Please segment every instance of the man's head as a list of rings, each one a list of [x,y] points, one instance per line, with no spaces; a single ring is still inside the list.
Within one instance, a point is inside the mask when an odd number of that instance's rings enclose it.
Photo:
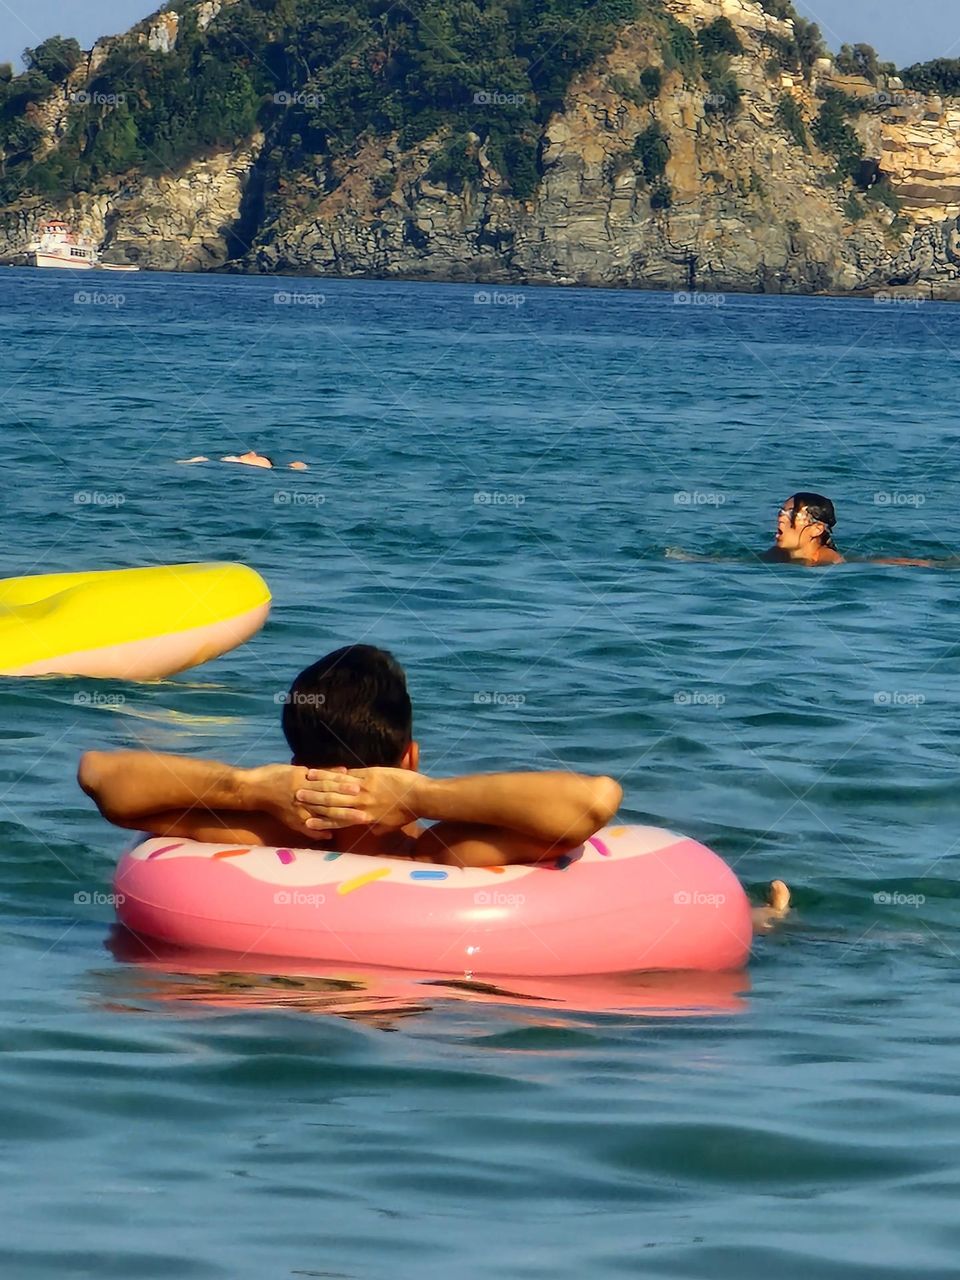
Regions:
[[[776,545],[778,549],[789,554],[801,555],[805,552],[813,553],[819,546],[834,547],[831,531],[836,523],[836,513],[832,501],[822,495],[810,492],[800,492],[791,496],[783,505],[778,515]]]
[[[295,678],[283,706],[282,727],[296,766],[323,768],[342,766],[351,768],[379,766],[417,768],[417,746],[412,741],[412,708],[402,668],[388,652],[369,645],[350,645],[336,650],[304,670]]]

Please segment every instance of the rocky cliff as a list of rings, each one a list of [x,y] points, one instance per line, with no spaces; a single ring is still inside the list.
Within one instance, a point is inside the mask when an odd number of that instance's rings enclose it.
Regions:
[[[613,47],[573,80],[542,132],[539,184],[529,197],[519,200],[498,170],[478,132],[469,135],[477,177],[450,184],[427,173],[446,139],[443,130],[404,148],[395,134],[366,137],[350,154],[300,174],[296,184],[272,180],[262,131],[163,176],[130,175],[57,206],[104,247],[105,257],[171,270],[229,269],[343,276],[788,292],[877,290],[892,285],[919,287],[934,297],[960,296],[960,103],[904,91],[897,80],[877,84],[840,74],[823,59],[804,77],[771,66],[770,46],[792,39],[792,21],[773,17],[752,0],[662,0],[673,19],[696,33],[723,15],[732,23],[743,49],[728,60],[742,95],[736,112],[719,111],[707,85],[664,56],[661,35],[643,19],[622,27]],[[875,200],[836,181],[836,158],[818,151],[808,128],[830,90],[861,101],[852,123],[889,199]],[[80,89],[105,52],[99,47],[51,99],[30,109],[47,150],[58,147]],[[0,211],[0,257],[14,261],[53,204],[32,197]],[[177,46],[179,16],[165,12],[131,35],[160,57]],[[654,130],[664,143],[663,200],[652,199],[650,176],[637,161],[637,140]],[[214,29],[233,0],[203,0],[193,17],[200,27]],[[783,98],[791,98],[807,128],[803,138],[783,125]],[[653,67],[660,73],[657,93],[642,91],[639,73]],[[489,113],[498,111],[497,93],[490,93]]]

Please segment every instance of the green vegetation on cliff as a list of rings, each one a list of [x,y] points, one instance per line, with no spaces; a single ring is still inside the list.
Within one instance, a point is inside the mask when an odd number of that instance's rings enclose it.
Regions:
[[[33,153],[42,141],[42,130],[29,118],[28,111],[32,104],[42,101],[54,91],[55,83],[64,79],[78,65],[82,55],[77,42],[56,36],[34,49],[24,50],[24,60],[28,69],[16,77],[9,63],[0,64],[0,184],[7,173],[9,166],[29,166]]]
[[[773,53],[769,70],[774,71],[781,69],[793,73],[799,72],[808,79],[815,62],[828,53],[819,26],[792,13],[775,12],[772,16],[793,18],[793,38],[787,38],[770,32],[764,40]],[[764,4],[768,12],[773,12],[769,4]]]
[[[828,90],[812,129],[814,140],[822,151],[835,157],[837,161],[837,176],[840,180],[858,177],[864,157],[864,147],[855,131],[847,122],[848,118],[858,113],[862,108],[859,102],[835,90]]]
[[[384,0],[234,0],[203,29],[196,0],[174,0],[163,19],[157,14],[102,48],[89,73],[77,41],[57,35],[26,51],[24,73],[0,64],[0,205],[28,196],[65,197],[81,191],[117,189],[128,173],[159,174],[180,168],[216,149],[237,147],[261,129],[267,138],[256,176],[259,192],[304,204],[340,181],[343,160],[372,138],[396,134],[401,151],[440,136],[426,176],[457,191],[478,181],[485,155],[516,198],[530,198],[540,181],[544,125],[561,108],[572,79],[610,51],[625,23],[642,22],[651,63],[609,76],[613,91],[656,115],[666,73],[679,72],[687,85],[703,93],[708,117],[731,118],[739,112],[743,95],[732,66],[745,52],[738,29],[724,16],[695,31],[664,9],[662,0],[423,0],[416,10]],[[849,121],[852,101],[830,92],[809,129],[819,148],[836,157],[838,178],[857,178],[864,151]],[[807,74],[825,50],[818,26],[799,17],[790,0],[759,0],[768,14],[793,21],[792,38],[770,34],[771,74],[781,67]],[[647,182],[653,207],[669,208],[666,137],[656,124],[638,137],[632,160]],[[960,92],[960,62],[941,60],[905,71],[910,86],[943,92]],[[868,44],[843,47],[837,64],[875,79],[886,70]],[[808,145],[807,128],[793,99],[785,94],[777,110],[777,122],[800,146]],[[150,49],[146,36],[162,20],[172,47]],[[381,173],[374,177],[377,200],[391,194],[397,178]]]
[[[206,30],[199,29],[195,5],[182,0],[170,6],[180,17],[175,47],[169,52],[151,51],[132,38],[113,43],[106,59],[78,93],[82,109],[71,111],[60,145],[37,163],[30,154],[38,136],[23,129],[26,106],[47,96],[54,79],[62,79],[80,62],[76,42],[57,40],[40,47],[28,71],[0,85],[0,143],[4,165],[0,179],[0,201],[9,202],[24,194],[64,194],[107,182],[134,168],[155,174],[180,165],[217,146],[234,145],[260,127],[267,133],[281,176],[305,168],[313,171],[356,148],[365,136],[395,132],[406,148],[442,129],[451,138],[433,174],[464,182],[477,170],[467,134],[477,135],[516,196],[530,195],[539,179],[538,150],[544,122],[561,104],[572,77],[610,48],[620,27],[656,7],[652,0],[428,0],[415,11],[380,0],[243,0],[223,9]],[[135,30],[146,33],[150,20]]]
[[[59,83],[65,80],[76,68],[82,60],[82,52],[78,42],[72,38],[64,39],[61,35],[51,37],[35,48],[29,48],[24,51],[24,60],[28,69],[33,70],[44,76],[52,83]]]
[[[665,172],[670,153],[667,137],[659,124],[655,121],[635,139],[633,153],[641,168],[646,180],[652,183],[661,178]]]
[[[880,63],[875,49],[869,44],[859,43],[855,45],[843,44],[835,59],[836,68],[843,74],[861,76],[876,84],[881,75],[896,75],[896,66],[892,63]]]
[[[905,87],[922,92],[951,96],[960,95],[960,60],[942,58],[920,64],[914,64],[904,69],[900,74]]]
[[[776,119],[778,123],[791,138],[801,147],[806,149],[808,145],[808,137],[804,120],[798,102],[791,93],[782,93],[776,112]]]
[[[351,155],[367,138],[395,133],[403,150],[439,133],[443,140],[428,169],[428,178],[458,189],[479,179],[481,150],[518,198],[531,197],[541,177],[540,153],[545,122],[561,107],[572,78],[610,50],[624,24],[643,19],[666,71],[680,69],[689,84],[704,85],[708,113],[732,117],[740,108],[741,90],[729,62],[744,51],[735,27],[722,16],[696,33],[665,11],[660,0],[427,0],[417,11],[382,0],[237,0],[201,29],[195,0],[177,0],[167,8],[178,20],[172,49],[150,49],[146,37],[159,18],[146,19],[127,37],[109,42],[94,71],[84,78],[78,44],[58,36],[27,52],[25,73],[0,75],[0,204],[33,195],[61,198],[80,191],[116,187],[131,170],[154,175],[173,170],[218,148],[235,147],[260,129],[267,137],[261,176],[268,191],[306,176],[301,192],[337,183],[336,159]],[[619,91],[639,106],[655,102],[663,89],[660,65],[639,66],[636,77],[617,76]],[[47,145],[34,108],[70,77],[55,146]],[[663,174],[656,181],[656,200],[667,207]]]
[[[698,44],[703,57],[709,57],[720,54],[738,55],[743,53],[743,45],[730,20],[725,17],[720,17],[700,30]]]
[[[730,66],[731,57],[743,54],[744,47],[732,23],[725,17],[720,17],[703,28],[698,35],[697,41],[702,63],[702,74],[709,90],[705,105],[708,113],[720,114],[729,117],[735,116],[741,105],[742,91]]]
[[[757,0],[761,8],[772,16],[781,19],[796,19],[798,15],[791,0]]]

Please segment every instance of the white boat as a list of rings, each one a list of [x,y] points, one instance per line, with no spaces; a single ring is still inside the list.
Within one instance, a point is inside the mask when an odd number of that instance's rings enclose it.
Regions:
[[[101,263],[97,248],[88,238],[76,235],[64,219],[53,218],[40,224],[38,239],[27,249],[30,265],[38,267],[50,267],[64,269],[97,269],[127,272],[140,270],[137,266]]]

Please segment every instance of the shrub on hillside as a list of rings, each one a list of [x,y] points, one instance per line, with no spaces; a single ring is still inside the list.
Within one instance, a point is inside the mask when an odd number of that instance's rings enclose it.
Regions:
[[[838,175],[844,178],[853,178],[859,173],[864,154],[863,146],[857,134],[846,121],[852,109],[851,100],[842,94],[830,90],[825,98],[812,129],[814,139],[820,149],[836,158]]]
[[[730,69],[726,58],[718,55],[711,59],[705,70],[705,77],[709,91],[705,105],[705,112],[731,118],[736,115],[740,108],[742,99],[742,90],[734,74]]]
[[[880,73],[880,66],[877,53],[869,44],[859,43],[853,46],[844,43],[835,58],[835,64],[838,70],[844,74],[862,76],[876,83]]]
[[[78,40],[57,35],[47,39],[35,48],[26,48],[23,53],[23,58],[26,68],[37,71],[53,83],[60,83],[79,66],[83,56]]]
[[[761,8],[772,16],[781,19],[795,19],[797,15],[794,7],[790,0],[758,0]]]
[[[442,184],[455,191],[461,190],[464,184],[479,178],[479,165],[468,138],[462,135],[453,138],[433,156],[427,169],[426,176],[429,181],[436,184]]]
[[[798,51],[800,66],[807,75],[817,60],[828,53],[819,26],[815,23],[797,17],[794,21],[794,37]]]
[[[914,64],[899,72],[905,87],[922,92],[950,96],[960,95],[960,60],[942,58],[924,63]]]
[[[801,147],[806,149],[808,140],[806,127],[798,104],[794,96],[789,93],[782,93],[775,115],[777,122],[786,133]]]
[[[728,18],[721,16],[703,28],[699,33],[698,42],[701,53],[705,58],[718,54],[738,55],[743,53],[743,45],[733,25]]]
[[[662,73],[659,67],[651,66],[644,69],[640,75],[640,82],[650,99],[655,99],[659,97],[662,90]]]
[[[692,30],[667,13],[664,17],[666,32],[663,44],[663,52],[665,63],[668,69],[679,69],[687,80],[693,78],[699,69],[699,52],[696,36]]]
[[[645,179],[651,183],[664,175],[670,154],[669,142],[659,123],[653,122],[649,127],[636,137],[633,149],[634,156],[641,166]]]

